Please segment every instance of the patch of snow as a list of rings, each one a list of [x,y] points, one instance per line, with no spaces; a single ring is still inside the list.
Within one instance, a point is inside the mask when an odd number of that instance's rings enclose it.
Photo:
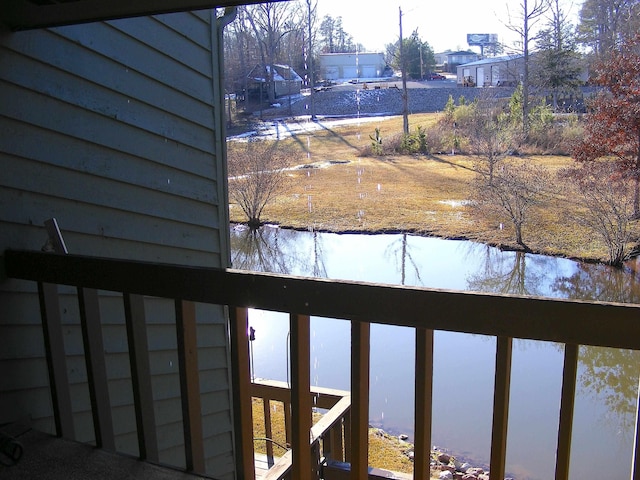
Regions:
[[[463,206],[465,206],[471,204],[471,200],[442,200],[438,203],[449,205],[453,208],[457,208]]]
[[[265,127],[251,132],[247,132],[237,135],[227,137],[227,141],[247,141],[250,139],[256,139],[275,140],[296,134],[297,135],[314,132],[323,129],[328,129],[339,126],[354,125],[358,125],[362,123],[368,123],[390,119],[393,116],[378,116],[354,118],[328,118],[312,121],[310,116],[305,116],[297,117],[290,121],[282,121],[265,124]]]

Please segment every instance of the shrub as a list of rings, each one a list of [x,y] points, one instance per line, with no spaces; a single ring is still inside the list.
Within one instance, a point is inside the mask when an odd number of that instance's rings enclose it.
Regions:
[[[371,140],[371,152],[375,155],[383,155],[383,146],[382,137],[380,133],[380,127],[375,127],[375,136],[369,136]]]

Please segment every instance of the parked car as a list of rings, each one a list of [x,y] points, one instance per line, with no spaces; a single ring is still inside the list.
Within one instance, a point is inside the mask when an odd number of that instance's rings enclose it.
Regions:
[[[446,80],[446,77],[443,75],[436,73],[432,73],[427,76],[427,80],[431,81],[432,80]]]

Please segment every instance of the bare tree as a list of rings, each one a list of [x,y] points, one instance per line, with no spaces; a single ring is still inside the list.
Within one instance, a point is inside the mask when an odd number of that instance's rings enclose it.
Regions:
[[[500,162],[513,153],[514,149],[519,145],[522,137],[521,131],[516,127],[509,114],[503,110],[503,102],[491,95],[487,89],[474,105],[470,121],[466,128],[472,153],[478,158],[476,169],[486,176],[489,186],[493,186],[494,172]]]
[[[252,141],[247,143],[230,145],[228,153],[229,189],[230,200],[238,204],[247,218],[247,225],[252,228],[257,228],[262,224],[261,215],[266,205],[274,200],[287,178],[286,169],[292,162],[293,154],[278,142]]]
[[[249,87],[248,82],[248,73],[260,60],[258,53],[258,47],[252,34],[247,20],[246,9],[243,7],[238,7],[236,18],[224,31],[225,67],[225,90],[229,93],[236,93],[236,108],[239,101],[244,101],[245,110],[247,109],[249,100],[248,91]],[[228,123],[234,119],[229,114]]]
[[[634,179],[620,171],[614,162],[603,160],[583,163],[560,172],[561,179],[570,180],[565,188],[575,188],[578,193],[574,196],[582,207],[582,213],[574,219],[578,224],[601,239],[607,247],[609,259],[608,263],[615,266],[621,266],[623,262],[629,258],[638,239],[638,228],[637,221],[633,221],[635,189]]]
[[[302,12],[297,3],[293,2],[269,2],[245,7],[247,12],[247,19],[258,42],[265,78],[269,102],[273,102],[275,98],[275,92],[273,88],[273,67],[280,55],[281,42],[284,36],[292,31],[292,26],[303,23]]]
[[[504,218],[513,225],[516,243],[528,250],[523,238],[523,227],[530,218],[531,208],[542,202],[546,190],[549,184],[549,176],[546,170],[540,167],[521,160],[504,162],[495,172],[492,185],[488,184],[485,176],[479,175],[474,188],[474,203],[476,212],[487,217]]]
[[[560,0],[549,0],[549,5],[547,19],[545,26],[538,36],[536,44],[539,50],[532,63],[531,76],[531,82],[534,86],[551,93],[554,112],[558,110],[558,96],[576,93],[582,82],[580,78],[583,67],[582,57],[576,50],[574,27],[570,22],[568,13],[564,10]]]
[[[548,3],[544,0],[521,0],[517,13],[513,16],[507,7],[509,21],[508,28],[519,36],[519,49],[523,56],[523,66],[522,89],[523,100],[522,104],[523,130],[525,137],[528,133],[529,125],[528,115],[529,117],[530,101],[529,97],[530,83],[529,73],[530,63],[530,54],[531,44],[538,38],[534,33],[534,27],[541,19],[548,9]]]

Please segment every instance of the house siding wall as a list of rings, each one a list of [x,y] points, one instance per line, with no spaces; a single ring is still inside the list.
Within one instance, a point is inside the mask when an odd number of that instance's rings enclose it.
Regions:
[[[213,107],[219,101],[216,82],[214,12],[206,11],[137,18],[15,33],[0,31],[0,249],[40,249],[47,237],[42,222],[55,216],[71,253],[202,266],[227,266],[229,257],[225,183],[222,179],[220,113]],[[54,428],[38,301],[32,283],[0,279],[0,370],[0,424],[29,416],[37,428],[53,433]],[[207,473],[219,479],[234,478],[228,335],[224,311],[219,307],[197,304],[198,342]],[[173,303],[158,299],[147,299],[145,304],[160,458],[162,462],[183,467],[182,430]],[[137,445],[122,297],[103,291],[100,299],[109,386],[118,451],[137,454]],[[77,440],[90,441],[94,439],[77,302],[74,290],[61,287],[61,310]]]

